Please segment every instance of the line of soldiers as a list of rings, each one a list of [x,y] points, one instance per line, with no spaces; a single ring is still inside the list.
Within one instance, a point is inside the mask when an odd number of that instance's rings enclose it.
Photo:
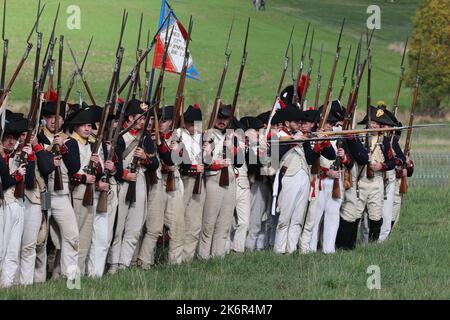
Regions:
[[[125,121],[116,147],[105,140],[97,154],[92,152],[103,108],[97,106],[71,105],[62,102],[59,123],[63,124],[61,132],[55,132],[56,101],[43,101],[40,118],[41,130],[27,144],[23,143],[28,125],[23,115],[7,110],[5,127],[0,152],[1,199],[0,214],[0,285],[5,288],[15,284],[25,285],[45,281],[51,277],[73,280],[79,275],[97,277],[136,265],[149,270],[155,263],[159,244],[168,242],[168,263],[173,264],[224,256],[231,251],[241,253],[247,250],[260,250],[271,247],[276,253],[314,252],[320,249],[327,254],[339,249],[354,249],[359,225],[364,242],[385,241],[400,214],[399,178],[413,173],[413,163],[402,154],[397,135],[372,134],[368,150],[359,136],[313,142],[281,143],[285,140],[304,138],[316,129],[322,108],[303,111],[289,104],[293,97],[285,90],[283,107],[271,118],[270,111],[238,120],[232,116],[231,105],[221,104],[213,129],[202,132],[198,125],[202,120],[202,112],[198,105],[189,106],[183,114],[184,127],[172,130],[173,106],[165,106],[158,111],[159,137],[156,137],[152,118],[146,129],[144,112],[152,112],[146,104],[134,99],[129,102],[125,111]],[[396,126],[400,123],[385,106],[371,107],[370,127]],[[336,99],[332,104],[324,131],[341,131],[345,110]],[[95,186],[93,205],[85,205],[83,201],[86,189]],[[107,193],[107,210],[100,212],[95,208],[102,193]],[[137,187],[134,201],[127,200],[127,190],[133,183]],[[63,187],[55,192],[55,173],[62,175]],[[24,197],[17,197],[14,192],[20,183],[25,183]],[[220,180],[224,169],[230,179],[225,186]],[[311,170],[315,161],[320,161],[320,169],[315,173]],[[96,163],[96,172],[87,171],[90,162]],[[142,132],[146,135],[141,148],[137,142]],[[27,158],[25,162],[17,160],[24,152]],[[59,145],[59,154],[54,153],[54,145]],[[335,194],[336,181],[340,192]],[[198,191],[198,180],[203,187]]]

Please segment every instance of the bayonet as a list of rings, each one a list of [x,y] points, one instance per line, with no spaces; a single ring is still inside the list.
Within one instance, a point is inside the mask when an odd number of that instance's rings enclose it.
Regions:
[[[85,78],[84,77],[83,72],[79,66],[76,59],[75,55],[70,45],[70,44],[69,40],[67,43],[69,50],[71,54],[72,59],[76,67],[78,75],[79,75],[83,83],[88,94],[93,105],[97,105],[94,98],[90,88]]]
[[[304,64],[305,51],[308,35],[309,33],[310,23],[308,23],[303,45],[301,55],[300,63],[298,72],[296,82],[293,89],[292,105],[296,105],[297,104],[299,99],[298,92],[301,81],[301,80]]]

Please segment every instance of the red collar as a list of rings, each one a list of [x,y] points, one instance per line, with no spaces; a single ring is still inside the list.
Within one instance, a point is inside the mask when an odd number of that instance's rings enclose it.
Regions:
[[[165,139],[170,139],[172,135],[172,133],[174,132],[170,131],[166,133],[160,133],[160,136]]]
[[[131,129],[128,131],[131,135],[136,136],[139,134],[139,130],[133,129]],[[126,121],[123,126],[124,130],[125,129],[129,127],[129,125]]]

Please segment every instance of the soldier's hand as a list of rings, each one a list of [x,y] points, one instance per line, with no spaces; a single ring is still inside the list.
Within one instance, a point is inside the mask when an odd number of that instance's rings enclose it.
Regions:
[[[382,165],[382,164],[378,162],[374,162],[370,164],[370,168],[374,171],[376,172],[381,170],[383,166]]]
[[[168,166],[168,168],[167,166],[168,170],[173,172],[176,171],[177,167],[178,166]]]
[[[109,160],[105,162],[105,169],[111,172],[115,171],[115,167],[114,163],[110,160]]]
[[[23,148],[22,151],[26,153],[29,157],[32,153],[33,152],[30,144],[26,144]]]
[[[171,151],[176,150],[178,147],[178,143],[175,141],[171,141],[169,148]]]
[[[61,157],[54,157],[54,166],[56,167],[60,167],[62,162]]]
[[[137,179],[137,173],[132,173],[130,172],[126,175],[125,180],[128,181],[136,181]]]
[[[96,177],[93,175],[91,175],[87,174],[86,177],[86,184],[91,184],[95,183]]]
[[[134,152],[134,156],[141,159],[146,159],[147,156],[144,150],[144,149],[138,147]]]
[[[17,174],[23,176],[26,174],[26,165],[27,164],[23,163],[17,168],[16,173]]]
[[[202,164],[198,164],[197,167],[197,172],[199,173],[203,173],[204,171],[204,165]]]
[[[338,157],[343,159],[344,157],[345,159],[345,152],[343,148],[338,148],[337,153],[337,155]]]
[[[227,159],[222,159],[218,160],[221,167],[224,168],[228,167],[230,164],[229,160]]]
[[[298,131],[298,133],[297,131],[293,137],[295,139],[300,139],[304,137],[303,133],[300,131]]]
[[[98,183],[98,185],[97,189],[100,191],[104,191],[108,192],[110,188],[109,184],[105,182],[100,180]]]
[[[36,134],[32,134],[30,141],[31,142],[31,146],[33,147],[37,145],[38,144],[38,140]]]
[[[91,161],[96,164],[98,164],[99,160],[99,158],[98,154],[92,154],[90,160]]]
[[[2,143],[0,143],[0,154],[3,158],[5,155],[4,148]]]
[[[407,169],[405,168],[406,169],[402,169],[402,177],[407,177]]]
[[[328,170],[327,172],[327,176],[334,179],[335,178],[339,178],[340,174],[339,171],[332,170]]]
[[[55,135],[53,140],[53,144],[56,145],[56,144],[62,146],[63,144],[62,138],[58,135]]]

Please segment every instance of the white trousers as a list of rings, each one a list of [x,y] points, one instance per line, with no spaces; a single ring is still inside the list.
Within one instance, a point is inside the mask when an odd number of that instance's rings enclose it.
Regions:
[[[199,245],[198,253],[198,257],[202,259],[208,259],[212,257],[223,257],[226,253],[227,240],[229,239],[231,224],[232,226],[233,212],[235,207],[236,183],[233,172],[229,167],[229,185],[225,187],[219,186],[220,173],[210,176],[206,176],[206,188],[205,186],[206,195],[202,220],[202,228]]]
[[[42,213],[40,204],[33,204],[25,197],[25,207],[24,224],[21,247],[20,262],[20,268],[19,283],[23,285],[28,285],[34,283],[34,274],[36,258],[36,246],[38,235],[42,221]]]
[[[108,195],[107,212],[101,213],[96,212],[94,217],[92,237],[92,240],[88,256],[87,269],[88,276],[93,277],[101,277],[104,272],[106,260],[112,239],[113,235],[114,220],[118,205],[117,190],[117,185],[112,185]],[[93,206],[97,206],[98,196]]]
[[[24,206],[18,202],[14,202],[9,204],[5,205],[4,209],[3,228],[3,238],[2,261],[2,265],[0,279],[0,287],[11,287],[15,282],[16,275],[19,269],[21,244],[24,222]]]
[[[394,204],[396,189],[396,183],[395,170],[391,170],[386,172],[388,180],[385,186],[385,190],[386,198],[383,203],[383,208],[382,215],[383,221],[378,242],[382,242],[388,239],[391,229],[391,222],[393,219]]]
[[[250,209],[251,207],[250,216],[249,229],[245,245],[247,249],[252,250],[256,249],[260,250],[264,248],[266,240],[265,228],[266,224],[270,218],[271,199],[272,197],[269,186],[264,180],[257,180],[251,184],[250,191]]]
[[[278,220],[276,231],[274,246],[274,251],[278,253],[291,253],[295,252],[300,238],[302,226],[307,205],[310,187],[310,181],[307,174],[304,170],[300,170],[293,176],[283,177],[282,182],[282,187],[278,199],[278,205],[280,214]]]
[[[126,266],[130,266],[141,232],[146,217],[147,207],[147,194],[146,190],[145,179],[143,175],[139,174],[136,183],[136,202],[131,205],[126,200],[126,196],[128,188],[128,182],[121,183],[118,196],[119,203],[118,208],[116,229],[113,242],[108,260],[110,264],[121,264]]]
[[[231,243],[231,250],[238,252],[244,252],[245,248],[245,243],[249,227],[249,223],[251,210],[251,196],[250,187],[249,183],[242,183],[242,184],[237,181],[236,186],[236,220],[234,226],[234,236]],[[244,179],[243,177],[238,179]]]
[[[314,215],[315,219],[310,245],[311,251],[316,252],[319,235],[319,229],[322,216],[324,217],[322,251],[325,253],[335,253],[335,245],[338,228],[339,228],[340,208],[342,201],[341,199],[333,199],[332,195],[334,179],[326,178],[321,181],[321,189],[318,196],[317,201],[316,211]]]
[[[308,253],[312,251],[310,246],[313,230],[315,223],[315,219],[316,209],[318,201],[319,191],[319,180],[317,174],[311,181],[310,201],[308,203],[306,215],[304,224],[300,239],[299,248],[300,246],[301,253]]]
[[[4,205],[0,203],[0,273],[1,275],[3,256],[3,238],[4,220]]]
[[[56,247],[61,250],[60,255],[60,265],[61,273],[69,279],[75,279],[77,275],[78,265],[79,237],[79,230],[75,213],[68,195],[56,195],[52,194],[51,203],[51,209],[49,213],[52,217],[57,226],[57,234],[52,233],[52,239],[54,242]],[[55,265],[55,271],[59,270],[59,266]]]

